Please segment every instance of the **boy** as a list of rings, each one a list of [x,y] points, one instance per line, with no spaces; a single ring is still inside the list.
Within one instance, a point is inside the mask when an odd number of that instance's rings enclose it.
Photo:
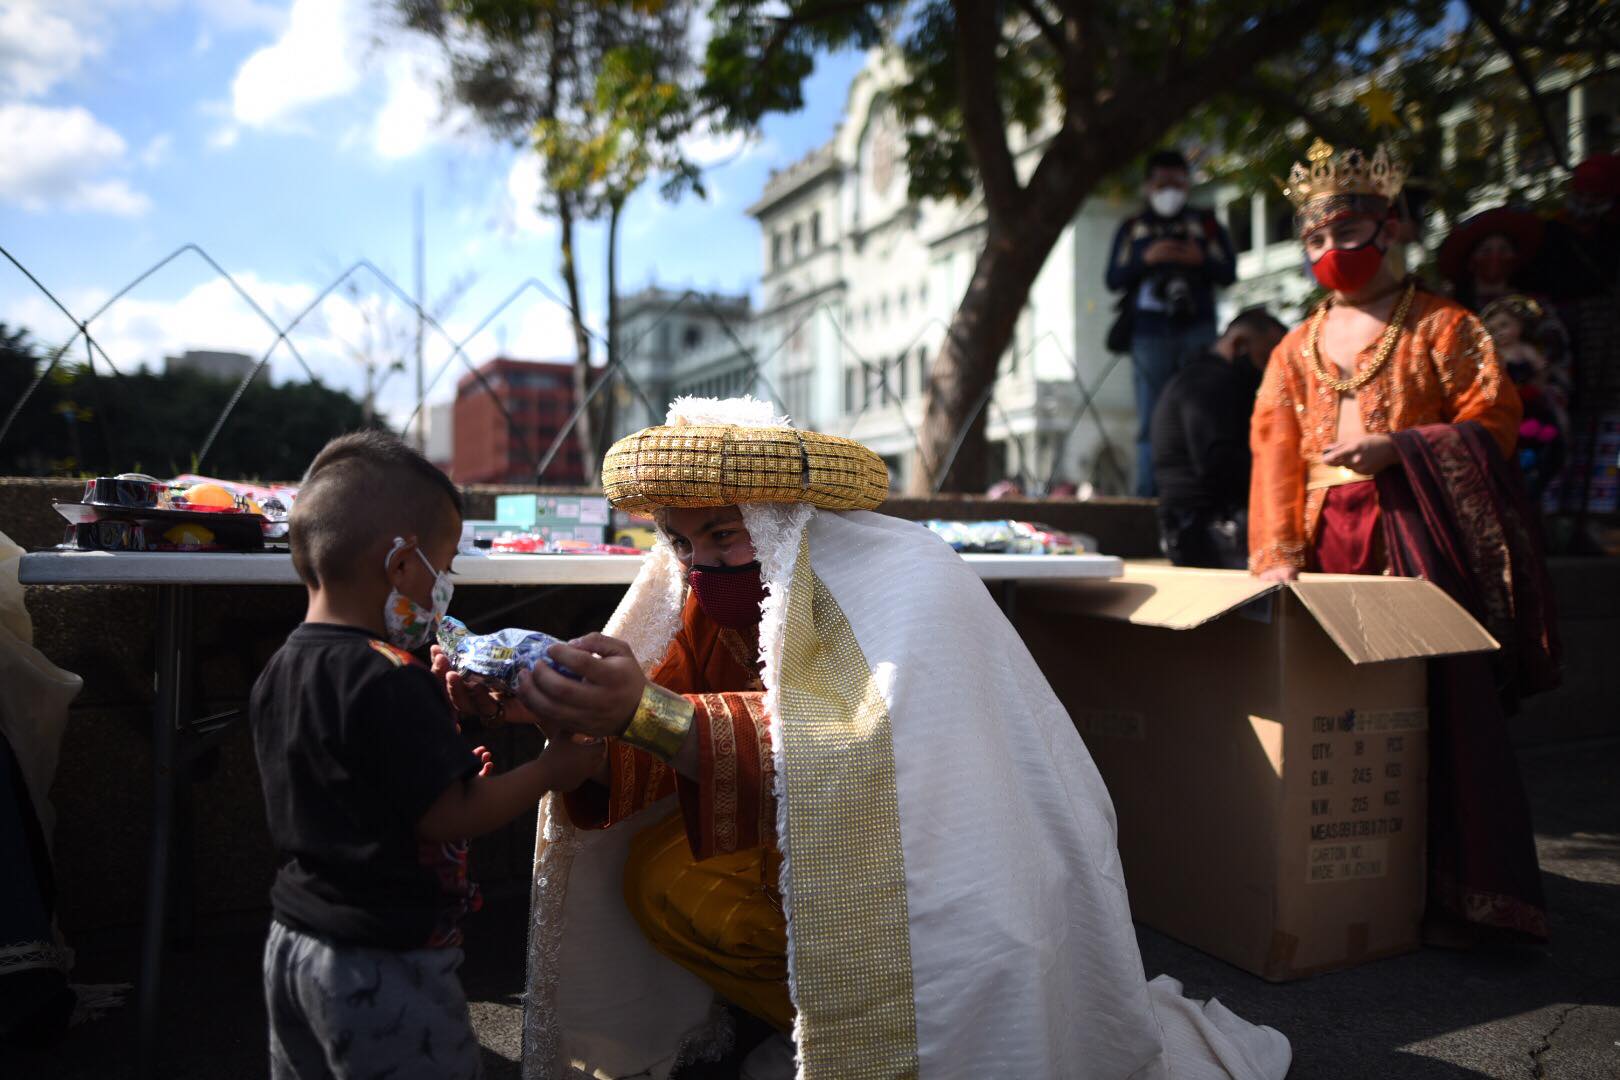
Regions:
[[[427,668],[405,650],[420,647],[451,598],[449,575],[461,529],[461,495],[444,474],[392,435],[368,430],[331,441],[310,465],[290,520],[292,560],[308,590],[307,616],[267,666],[253,688],[250,713],[272,837],[288,858],[271,889],[273,917],[264,960],[272,1077],[475,1077],[480,1071],[479,1048],[456,972],[462,959],[458,919],[479,906],[478,890],[467,878],[466,841],[533,809],[547,789],[573,789],[599,766],[602,748],[559,739],[537,759],[495,776],[486,750],[468,751],[445,699]]]

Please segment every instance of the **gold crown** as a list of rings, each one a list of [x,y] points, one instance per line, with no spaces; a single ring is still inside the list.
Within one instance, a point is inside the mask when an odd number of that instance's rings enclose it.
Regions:
[[[1338,152],[1318,137],[1307,151],[1308,164],[1297,161],[1292,167],[1286,182],[1280,185],[1285,196],[1299,209],[1316,198],[1335,195],[1371,195],[1393,200],[1406,180],[1406,167],[1381,144],[1370,158],[1361,149],[1349,148]]]

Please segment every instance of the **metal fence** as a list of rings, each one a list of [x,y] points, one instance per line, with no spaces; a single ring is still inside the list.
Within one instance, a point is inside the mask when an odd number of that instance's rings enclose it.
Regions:
[[[454,365],[461,364],[490,396],[511,432],[513,447],[529,447],[529,436],[466,350],[471,342],[520,302],[555,304],[573,318],[573,308],[547,284],[533,277],[521,281],[459,339],[373,261],[361,259],[344,269],[285,322],[278,322],[243,285],[199,244],[186,243],[142,271],[82,319],[5,247],[0,246],[3,257],[76,328],[67,339],[45,353],[45,364],[0,422],[1,445],[39,387],[82,341],[86,367],[93,380],[102,378],[98,362],[115,381],[124,374],[96,337],[96,325],[119,300],[184,257],[194,258],[227,283],[274,336],[250,370],[237,383],[194,454],[194,469],[201,472],[246,390],[280,349],[293,358],[312,381],[319,377],[290,335],[307,324],[325,301],[349,282],[368,280],[418,321],[422,331],[448,346],[448,353],[426,381],[405,426],[421,423],[426,400]],[[782,350],[814,319],[827,319],[844,354],[843,366],[859,371],[863,386],[875,387],[841,423],[852,430],[873,407],[893,406],[912,449],[921,453],[920,435],[907,416],[902,393],[891,382],[892,362],[869,356],[856,344],[837,307],[824,302],[806,311],[766,349],[754,341],[753,324],[740,325],[706,294],[689,290],[676,295],[641,332],[619,344],[617,360],[594,367],[590,389],[532,464],[536,481],[546,481],[561,451],[599,395],[620,385],[655,417],[662,416],[664,403],[654,401],[623,358],[635,356],[646,338],[679,313],[695,311],[719,328],[743,360],[738,383],[769,398],[779,411],[791,411],[770,373]],[[1051,333],[1011,353],[1015,361],[1032,362],[1040,347],[1054,349],[1072,373],[1075,401],[1072,416],[1059,421],[1061,448],[1087,420],[1094,424],[1098,448],[1090,476],[1074,478],[1110,490],[1118,488],[1128,474],[1127,457],[1119,453],[1097,402],[1098,392],[1127,358],[1116,353],[1089,379],[1079,360]],[[929,479],[931,491],[939,491],[973,426],[987,412],[1006,429],[1016,463],[1010,473],[1030,494],[1042,493],[1054,484],[1063,454],[1054,454],[1045,475],[1038,475],[1037,457],[996,398],[997,378],[960,422],[946,457]],[[909,357],[924,340],[948,339],[952,329],[939,319],[922,322],[901,355]],[[581,319],[595,349],[605,356],[608,341]],[[583,449],[600,453],[604,446]]]

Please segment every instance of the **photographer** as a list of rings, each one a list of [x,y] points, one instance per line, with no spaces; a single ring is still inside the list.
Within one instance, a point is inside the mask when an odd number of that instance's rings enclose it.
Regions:
[[[1214,288],[1230,284],[1235,278],[1235,258],[1229,236],[1210,211],[1186,206],[1190,178],[1187,160],[1177,151],[1162,149],[1148,158],[1144,191],[1147,202],[1142,212],[1124,222],[1116,233],[1106,273],[1107,288],[1121,292],[1120,317],[1109,337],[1109,349],[1131,352],[1138,414],[1136,494],[1150,497],[1156,494],[1149,426],[1159,394],[1189,356],[1203,353],[1216,339]]]

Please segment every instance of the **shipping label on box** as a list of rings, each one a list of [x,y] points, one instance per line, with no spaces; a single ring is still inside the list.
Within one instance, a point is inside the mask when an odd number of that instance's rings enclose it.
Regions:
[[[1427,712],[1420,708],[1314,716],[1311,721],[1311,785],[1307,831],[1306,883],[1324,884],[1385,875],[1389,872],[1389,838],[1407,832],[1409,794],[1427,726]]]

